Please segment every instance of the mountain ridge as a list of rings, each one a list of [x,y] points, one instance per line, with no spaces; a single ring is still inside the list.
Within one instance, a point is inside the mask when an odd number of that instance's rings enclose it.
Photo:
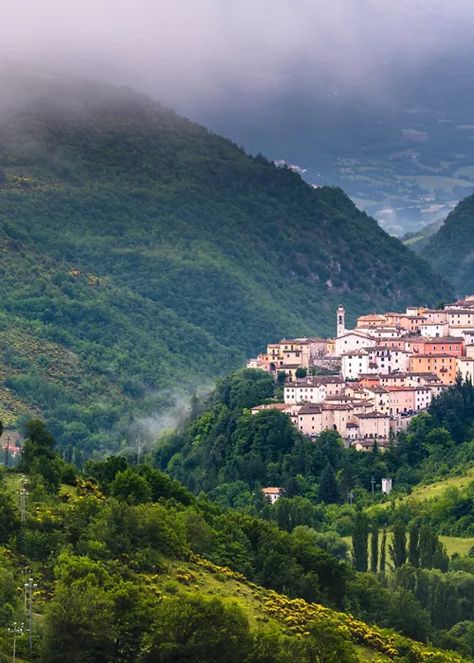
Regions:
[[[278,168],[262,156],[251,157],[233,143],[181,117],[148,98],[125,89],[53,78],[33,86],[30,75],[15,78],[16,91],[27,88],[15,111],[0,114],[0,227],[7,250],[3,257],[4,296],[0,309],[35,335],[60,344],[78,355],[80,366],[86,368],[89,399],[79,401],[71,390],[56,402],[32,390],[28,400],[53,423],[57,439],[65,439],[74,419],[88,422],[76,438],[77,445],[98,434],[92,448],[127,444],[130,416],[167,406],[171,386],[186,391],[239,365],[266,342],[287,335],[332,334],[334,309],[343,302],[350,318],[377,305],[393,308],[413,303],[432,304],[450,295],[450,287],[434,275],[430,267],[382,230],[375,221],[359,210],[339,188],[313,188],[288,168]],[[104,398],[113,414],[99,425],[83,415],[98,398]],[[38,370],[31,362],[24,370],[22,390],[26,393]],[[0,77],[5,89],[11,89],[11,72]],[[8,388],[19,389],[18,379]]]
[[[462,200],[448,216],[440,228],[427,239],[420,252],[423,257],[430,261],[433,267],[453,284],[459,297],[471,294],[474,290],[474,193]]]

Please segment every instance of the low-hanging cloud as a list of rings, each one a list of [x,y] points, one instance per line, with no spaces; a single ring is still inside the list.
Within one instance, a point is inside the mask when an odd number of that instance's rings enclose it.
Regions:
[[[299,85],[310,87],[315,79],[329,81],[341,93],[367,89],[380,92],[390,85],[386,71],[395,75],[404,69],[419,66],[453,48],[462,49],[471,35],[474,21],[474,5],[468,0],[452,0],[448,3],[437,0],[237,0],[51,0],[0,0],[0,55],[44,66],[132,85],[161,99],[164,103],[186,109],[218,103],[222,106],[252,97],[275,95]]]

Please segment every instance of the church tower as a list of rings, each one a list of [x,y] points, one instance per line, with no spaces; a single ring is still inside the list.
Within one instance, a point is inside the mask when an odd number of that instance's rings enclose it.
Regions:
[[[340,337],[346,331],[345,328],[345,310],[343,306],[339,306],[337,310],[337,318],[336,337]]]

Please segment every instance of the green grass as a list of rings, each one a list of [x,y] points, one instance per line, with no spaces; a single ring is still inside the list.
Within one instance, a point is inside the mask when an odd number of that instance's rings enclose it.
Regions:
[[[448,553],[451,557],[455,553],[462,555],[466,555],[469,553],[470,549],[474,547],[474,537],[467,538],[444,536],[439,536],[440,540],[443,542],[446,547]]]
[[[474,480],[474,468],[470,468],[465,474],[457,476],[449,477],[441,481],[439,481],[426,485],[421,485],[414,489],[410,496],[411,499],[420,500],[431,499],[439,496],[448,488],[455,487],[459,489],[466,488],[469,483]]]
[[[471,548],[474,547],[474,537],[468,537],[468,538],[444,536],[440,535],[439,538],[446,547],[447,552],[451,556],[455,553],[462,555],[467,555]],[[342,537],[343,539],[349,547],[349,554],[351,554],[352,543],[352,539],[349,535],[345,537]],[[392,539],[392,535],[389,531],[387,534],[387,547]],[[381,536],[379,536],[379,549],[381,544]],[[369,546],[370,544],[370,535],[369,537]]]
[[[225,602],[230,601],[237,604],[246,614],[251,629],[276,628],[284,634],[292,634],[286,624],[269,616],[263,608],[263,603],[267,596],[267,590],[257,586],[248,584],[228,576],[224,573],[213,573],[195,563],[177,562],[169,562],[163,574],[153,576],[150,580],[163,594],[185,594],[189,591],[198,591],[201,595],[217,598]],[[356,644],[355,648],[360,661],[363,663],[376,660],[381,663],[391,660],[386,656],[367,647]],[[187,583],[177,580],[180,572],[184,571],[193,578],[191,582]]]

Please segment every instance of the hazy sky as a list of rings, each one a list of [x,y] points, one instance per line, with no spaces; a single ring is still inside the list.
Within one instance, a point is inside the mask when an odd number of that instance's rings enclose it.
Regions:
[[[240,98],[277,93],[317,74],[320,79],[330,80],[342,90],[363,87],[380,90],[387,86],[387,66],[403,74],[403,69],[421,66],[427,61],[472,40],[474,21],[474,2],[469,0],[298,0],[0,0],[0,55],[129,84],[154,94],[166,103],[189,108],[226,99],[231,93]]]

